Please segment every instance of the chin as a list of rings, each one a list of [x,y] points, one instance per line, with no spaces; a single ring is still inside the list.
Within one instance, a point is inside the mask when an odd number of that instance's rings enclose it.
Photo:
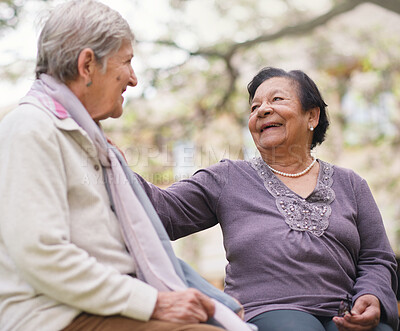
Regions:
[[[265,148],[274,148],[280,146],[283,142],[282,140],[276,139],[268,139],[264,140],[261,140],[259,143],[259,145]]]
[[[122,105],[120,105],[116,106],[112,111],[110,111],[109,115],[110,113],[109,117],[114,118],[118,118],[122,115],[123,111]]]
[[[113,118],[119,118],[123,113],[122,109],[121,111],[115,112],[109,117]]]

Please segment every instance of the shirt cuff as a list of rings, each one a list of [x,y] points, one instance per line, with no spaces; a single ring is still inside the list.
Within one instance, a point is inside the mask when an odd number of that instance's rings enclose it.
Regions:
[[[130,295],[127,302],[127,305],[122,314],[124,316],[143,321],[148,321],[153,313],[156,303],[158,295],[158,291],[153,287],[137,279],[133,278],[131,294]]]

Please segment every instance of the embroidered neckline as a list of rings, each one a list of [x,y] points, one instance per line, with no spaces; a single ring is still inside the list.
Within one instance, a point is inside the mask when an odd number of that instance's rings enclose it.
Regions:
[[[305,199],[300,196],[288,188],[267,166],[261,157],[256,157],[249,161],[251,166],[255,169],[263,181],[266,188],[275,199],[277,208],[284,217],[286,223],[292,230],[299,231],[306,231],[310,232],[318,237],[322,235],[329,225],[329,218],[331,214],[331,208],[330,204],[335,200],[335,193],[331,187],[333,182],[332,178],[334,170],[331,164],[318,160],[320,167],[317,184],[315,190]]]

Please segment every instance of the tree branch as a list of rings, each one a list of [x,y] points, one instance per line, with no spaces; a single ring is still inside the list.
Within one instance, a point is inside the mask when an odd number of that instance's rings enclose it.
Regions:
[[[400,1],[398,0],[370,0],[367,2],[369,2],[384,8],[390,11],[392,11],[398,14],[400,14]]]
[[[257,44],[272,41],[287,36],[301,35],[307,33],[320,26],[325,24],[332,19],[340,15],[350,11],[360,5],[366,3],[371,3],[394,12],[400,14],[400,0],[347,0],[334,6],[331,10],[326,13],[308,21],[294,26],[288,26],[274,33],[261,35],[259,37],[240,43],[232,44],[227,52],[229,57],[239,49],[242,48],[248,48]],[[216,48],[216,46],[204,48],[192,53],[198,55],[220,57],[227,57],[227,55],[212,50]]]
[[[235,90],[236,78],[237,80],[238,73],[236,69],[232,64],[231,62],[231,58],[227,58],[225,62],[226,62],[227,71],[229,75],[229,83],[223,96],[216,106],[217,111],[218,110],[224,107],[227,103],[234,92]]]
[[[362,4],[367,3],[371,3],[400,14],[400,0],[348,0],[335,5],[326,13],[308,21],[294,26],[288,26],[274,33],[262,35],[254,39],[245,41],[246,42],[232,44],[225,54],[214,51],[212,50],[217,48],[216,44],[215,46],[196,51],[196,55],[219,57],[225,61],[228,74],[230,78],[229,86],[218,104],[218,107],[223,107],[226,103],[231,95],[234,91],[236,80],[235,69],[231,62],[233,56],[239,49],[248,48],[260,43],[273,41],[283,37],[299,35],[305,34],[320,26],[325,24],[332,19],[340,15],[350,11]]]
[[[257,44],[265,42],[269,42],[286,36],[292,36],[305,34],[320,26],[325,24],[332,19],[351,10],[360,5],[366,3],[371,3],[394,12],[400,14],[400,0],[347,0],[335,5],[331,10],[324,14],[310,20],[294,26],[287,26],[278,31],[271,34],[265,34],[253,39],[244,42],[231,44],[226,52],[217,51],[219,45],[218,44],[195,51],[190,51],[181,47],[171,40],[161,40],[154,42],[158,44],[174,47],[182,50],[193,56],[199,55],[209,57],[214,57],[226,59],[231,59],[234,53],[239,49],[244,48],[248,48]]]
[[[258,44],[275,40],[283,37],[290,36],[303,35],[310,32],[316,28],[325,24],[329,21],[338,16],[352,10],[362,4],[371,3],[396,13],[400,14],[400,0],[344,0],[334,5],[329,11],[324,14],[304,22],[298,24],[294,26],[287,26],[278,31],[270,34],[265,34],[261,35],[256,38],[239,43],[233,43],[224,47],[218,44],[195,51],[188,50],[181,47],[174,42],[169,40],[160,40],[154,43],[168,46],[175,47],[188,53],[189,57],[185,62],[189,60],[190,56],[200,56],[218,58],[224,61],[226,66],[226,71],[229,78],[229,83],[223,96],[217,105],[217,109],[222,108],[227,102],[235,89],[237,75],[237,71],[232,63],[232,59],[238,50],[243,49],[247,49]]]
[[[353,9],[357,6],[368,1],[364,0],[349,0],[334,6],[331,10],[326,13],[308,21],[299,24],[294,26],[288,26],[274,33],[262,35],[254,39],[232,45],[232,52],[234,52],[240,48],[246,48],[263,42],[267,42],[281,38],[285,36],[289,36],[300,35],[307,33],[320,26],[325,24],[332,19],[337,16],[347,12]]]

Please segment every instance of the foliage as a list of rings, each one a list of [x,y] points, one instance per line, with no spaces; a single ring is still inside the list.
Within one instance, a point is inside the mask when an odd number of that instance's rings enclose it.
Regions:
[[[146,136],[146,143],[158,148],[160,159],[154,159],[154,169],[163,173],[169,172],[173,165],[165,163],[167,146],[172,146],[176,140],[194,140],[199,150],[195,163],[195,167],[204,167],[224,157],[241,158],[245,156],[244,146],[248,107],[246,85],[254,74],[264,66],[276,66],[288,69],[303,69],[317,82],[328,104],[332,123],[327,141],[317,151],[317,155],[336,164],[354,169],[367,179],[382,210],[390,238],[396,251],[400,252],[400,210],[395,202],[400,192],[400,167],[393,166],[393,155],[397,155],[400,141],[399,86],[400,67],[397,59],[400,49],[399,33],[400,27],[400,5],[398,1],[325,1],[319,6],[306,1],[269,1],[267,6],[258,0],[214,1],[190,1],[171,1],[173,19],[159,37],[146,40],[142,34],[136,47],[137,56],[147,59],[144,67],[152,67],[142,78],[143,92],[141,98],[132,101],[126,108],[125,118],[135,117],[135,121],[126,123],[124,131],[129,132],[130,142],[141,144]],[[158,59],[173,54],[173,65],[154,65]],[[136,164],[134,168],[152,174],[152,169]],[[211,30],[203,26],[208,16],[213,25]],[[170,180],[175,181],[170,171]]]
[[[400,63],[397,58],[400,51],[400,2],[396,0],[322,0],[318,1],[296,0],[169,0],[168,10],[159,19],[159,26],[132,26],[136,34],[135,56],[141,64],[136,69],[139,80],[139,96],[128,100],[122,120],[105,121],[105,130],[125,151],[132,167],[156,184],[165,186],[177,179],[175,175],[174,147],[178,141],[192,141],[196,146],[189,170],[210,165],[222,158],[243,158],[248,154],[247,149],[252,147],[245,133],[248,108],[246,85],[258,70],[265,66],[275,66],[287,69],[302,69],[316,81],[327,101],[332,124],[326,141],[316,152],[318,157],[337,164],[354,169],[367,179],[381,208],[393,247],[400,254],[400,208],[396,198],[400,195],[400,159],[398,155],[400,143]],[[0,2],[0,14],[7,5],[10,15],[0,17],[0,26],[3,30],[15,25],[26,0]],[[134,7],[143,6],[146,2],[134,1]],[[126,17],[130,21],[135,22],[134,18]]]
[[[19,17],[22,10],[25,4],[29,0],[0,0],[0,31],[7,28],[15,28],[19,21]],[[37,1],[41,1],[45,2],[50,0],[35,0]]]
[[[386,26],[384,21],[374,23],[382,26],[367,26],[355,23],[359,17],[364,18],[379,7],[369,5],[367,12],[360,5],[370,1],[338,1],[316,9],[305,2],[276,0],[269,2],[268,8],[256,0],[230,1],[229,6],[223,1],[208,1],[200,3],[206,14],[199,18],[199,1],[171,1],[173,19],[164,33],[152,40],[138,40],[139,55],[147,60],[146,67],[152,67],[151,71],[146,72],[147,77],[140,77],[144,82],[143,100],[139,100],[141,111],[145,106],[147,115],[157,111],[157,120],[145,116],[143,124],[135,124],[142,128],[151,121],[151,129],[172,141],[183,137],[192,139],[213,120],[227,113],[235,122],[236,130],[245,125],[247,104],[244,87],[255,72],[265,65],[276,65],[291,68],[298,67],[311,70],[315,75],[330,80],[328,88],[337,92],[340,101],[351,89],[352,81],[372,73],[377,77],[384,77],[385,84],[380,84],[381,79],[364,94],[373,101],[384,91],[394,92],[394,78],[399,71],[396,59],[399,43],[396,39],[397,31]],[[220,18],[215,28],[209,31],[212,41],[206,40],[202,25],[205,15]],[[175,58],[174,65],[154,67],[153,63],[164,55]],[[348,121],[340,106],[333,116],[344,130]],[[395,1],[383,1],[384,6],[400,13],[399,3]],[[163,105],[162,112],[152,109],[159,106],[160,100]],[[193,11],[200,23],[194,25]],[[347,20],[341,19],[347,11]],[[380,11],[391,17],[384,9]]]
[[[22,7],[22,3],[18,1],[6,0],[0,2],[0,28],[11,27],[15,27],[18,21],[18,16]]]

